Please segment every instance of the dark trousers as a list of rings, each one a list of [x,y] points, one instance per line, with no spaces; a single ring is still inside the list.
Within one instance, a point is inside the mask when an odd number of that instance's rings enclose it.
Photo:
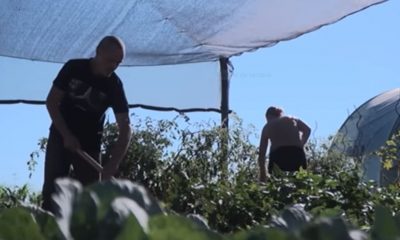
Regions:
[[[268,169],[269,173],[272,173],[273,166],[276,165],[283,171],[294,172],[294,171],[298,171],[302,166],[303,170],[307,168],[307,163],[305,153],[303,149],[299,147],[295,146],[281,146],[283,147],[278,147],[278,148],[271,152],[270,151]]]
[[[73,166],[73,175],[72,177],[80,182],[85,186],[95,182],[99,181],[99,174],[91,165],[74,153],[64,148],[62,137],[58,131],[52,128],[51,127],[46,150],[44,173],[44,182],[42,192],[42,196],[43,200],[42,205],[43,209],[54,212],[54,209],[52,205],[52,195],[55,191],[55,181],[57,178],[68,177],[70,176],[70,167]],[[85,151],[95,159],[99,159],[100,150],[100,146],[96,149],[89,149],[82,147]]]

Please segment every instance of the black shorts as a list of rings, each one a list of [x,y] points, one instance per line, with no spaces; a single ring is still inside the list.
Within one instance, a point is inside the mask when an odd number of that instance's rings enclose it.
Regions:
[[[301,167],[306,170],[307,165],[305,153],[303,149],[297,146],[281,146],[283,147],[278,147],[278,148],[271,152],[270,151],[269,158],[268,169],[269,173],[272,173],[273,166],[276,165],[283,171],[287,171],[291,172],[298,171]]]

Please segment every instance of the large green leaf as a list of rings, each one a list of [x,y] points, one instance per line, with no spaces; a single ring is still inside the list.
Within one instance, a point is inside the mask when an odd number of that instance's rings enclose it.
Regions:
[[[148,229],[148,223],[149,217],[145,210],[139,206],[136,202],[131,199],[124,197],[117,197],[113,201],[109,210],[101,224],[99,231],[99,235],[98,239],[105,239],[103,240],[113,239],[120,234],[121,231],[126,230],[126,224],[133,225],[135,230],[136,230],[135,235],[142,238],[147,235],[145,233]],[[135,221],[132,220],[135,219]]]
[[[310,216],[304,209],[301,205],[293,205],[293,206],[285,208],[280,214],[280,216],[277,216],[273,217],[272,222],[271,220],[270,226],[288,230],[290,232],[294,232],[298,231],[305,225],[310,221]]]
[[[192,221],[193,223],[197,224],[200,228],[209,229],[210,229],[208,225],[207,220],[202,216],[198,214],[188,214],[186,217]]]
[[[73,211],[74,202],[76,201],[77,196],[79,196],[83,190],[82,189],[82,185],[77,181],[72,179],[66,178],[57,179],[55,183],[56,188],[56,192],[53,197],[53,200],[55,208],[54,212],[57,222],[59,225],[60,229],[64,235],[68,239],[72,238],[70,230],[70,221]]]
[[[71,234],[75,240],[98,239],[98,206],[97,202],[99,201],[95,193],[90,191],[84,191],[80,194],[75,196],[73,203],[71,216],[70,223],[70,230]]]
[[[223,239],[223,237],[216,233],[199,226],[188,219],[180,216],[174,215],[167,216],[161,215],[150,217],[149,228],[149,233],[150,239],[159,240],[197,240],[216,240]]]
[[[136,202],[131,199],[124,197],[118,197],[111,203],[111,207],[105,217],[100,226],[99,233],[99,240],[105,239],[103,240],[114,239],[131,239],[146,240],[147,238],[145,231],[148,231],[148,223],[149,217],[147,213]]]
[[[367,234],[364,232],[360,230],[351,230],[350,229],[349,234],[352,240],[367,240],[369,239]]]
[[[14,207],[16,208],[4,209],[0,210],[0,240],[20,240],[24,239],[35,240],[45,240],[45,236],[42,235],[39,225],[35,221],[33,215],[26,209],[22,207]]]
[[[65,237],[61,231],[53,215],[53,214],[38,207],[33,205],[24,205],[23,208],[24,208],[30,212],[34,218],[35,221],[39,227],[42,234],[46,240],[54,240],[65,239]]]
[[[117,197],[125,197],[133,200],[150,215],[154,215],[159,214],[163,212],[158,202],[149,192],[149,191],[142,186],[136,183],[131,182],[127,180],[112,180],[102,182],[89,186],[86,190],[95,192],[98,196],[100,208],[99,211],[99,216],[102,218],[107,212],[107,208],[101,207],[102,205],[109,206],[113,200]]]
[[[400,226],[396,220],[392,215],[389,209],[383,207],[378,205],[375,209],[375,221],[373,227],[372,226],[371,236],[373,240],[395,240],[400,239]]]
[[[134,216],[131,215],[126,219],[125,223],[120,230],[119,234],[118,235],[115,239],[116,240],[146,240],[150,239],[148,237],[141,228],[137,221],[137,220]]]
[[[349,231],[343,219],[339,218],[319,218],[314,222],[306,226],[301,233],[301,235],[304,239],[321,240],[352,240],[351,235],[350,237]]]
[[[296,238],[283,230],[275,228],[258,227],[248,231],[242,231],[228,237],[228,239],[237,240],[295,240]]]
[[[157,201],[143,186],[124,180],[115,180],[96,183],[84,189],[83,189],[79,182],[71,179],[60,179],[56,181],[57,193],[53,198],[56,206],[56,218],[62,232],[67,239],[72,238],[76,240],[85,239],[115,239],[117,236],[123,240],[128,232],[130,237],[135,236],[135,239],[145,239],[148,226],[148,221],[149,215],[155,215],[163,212]],[[131,229],[136,229],[132,233]]]

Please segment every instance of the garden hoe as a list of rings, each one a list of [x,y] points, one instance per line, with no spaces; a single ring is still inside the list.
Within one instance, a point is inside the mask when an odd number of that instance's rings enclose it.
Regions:
[[[77,153],[78,155],[86,161],[99,172],[100,176],[100,181],[102,180],[102,176],[103,168],[100,164],[99,162],[98,162],[93,158],[86,152],[82,150],[78,150]],[[115,179],[113,176],[111,179]]]

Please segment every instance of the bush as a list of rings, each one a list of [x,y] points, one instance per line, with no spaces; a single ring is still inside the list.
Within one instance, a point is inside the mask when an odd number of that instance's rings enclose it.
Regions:
[[[258,224],[247,230],[236,231],[235,233],[225,234],[218,233],[209,228],[203,218],[193,216],[189,218],[173,213],[168,213],[160,206],[158,201],[141,185],[125,180],[115,180],[98,183],[84,188],[76,181],[67,178],[57,180],[56,186],[57,192],[53,200],[59,209],[53,214],[34,206],[26,205],[4,209],[0,209],[0,239],[29,239],[33,240],[52,239],[73,239],[77,240],[96,239],[117,239],[122,240],[137,239],[148,240],[179,239],[213,240],[234,239],[238,240],[253,239],[296,240],[311,239],[316,240],[377,239],[399,239],[400,216],[394,216],[390,209],[378,206],[375,212],[376,221],[368,233],[353,227],[340,217],[320,217],[307,213],[300,204],[286,207],[278,213],[273,215],[271,220],[264,227]]]
[[[26,203],[39,204],[41,200],[41,198],[40,194],[35,193],[31,191],[27,185],[24,185],[20,187],[14,187],[0,186],[0,209],[13,207],[18,206],[22,203]]]
[[[356,227],[369,231],[374,223],[375,206],[381,205],[393,212],[399,211],[400,205],[399,189],[396,185],[380,188],[372,182],[362,182],[357,162],[352,162],[342,156],[327,154],[331,138],[324,142],[312,141],[306,146],[309,168],[294,174],[281,174],[271,178],[265,183],[258,183],[257,154],[257,145],[252,144],[252,139],[259,138],[251,127],[244,128],[240,118],[231,118],[229,133],[213,122],[193,123],[184,115],[179,115],[174,119],[157,121],[147,118],[143,120],[133,115],[133,137],[124,161],[121,165],[119,178],[136,182],[146,187],[161,203],[166,212],[184,215],[202,215],[208,222],[208,226],[220,233],[228,233],[251,229],[259,225],[267,225],[272,218],[288,206],[296,204],[303,206],[305,210],[316,216],[342,217],[349,226]],[[117,136],[117,127],[113,124],[107,124],[104,133],[102,152],[104,162],[108,160],[109,150]],[[230,140],[228,152],[222,146],[226,139]]]
[[[139,119],[135,119],[134,134],[128,153],[120,169],[121,177],[143,184],[171,211],[186,214],[199,214],[208,219],[210,227],[220,232],[231,232],[243,229],[248,229],[255,225],[265,224],[276,214],[286,206],[294,204],[302,204],[306,210],[317,215],[329,215],[342,216],[354,225],[368,230],[373,222],[375,204],[381,204],[395,211],[399,210],[400,202],[397,187],[379,188],[372,182],[362,182],[360,169],[357,163],[338,155],[328,154],[328,147],[332,138],[322,142],[310,141],[306,147],[306,153],[309,160],[309,169],[295,174],[285,174],[271,178],[265,185],[257,182],[258,171],[256,162],[257,156],[257,146],[251,143],[250,139],[257,137],[253,130],[244,129],[240,119],[234,117],[230,124],[229,134],[215,123],[203,123],[191,124],[188,118],[179,116],[171,121],[154,121],[148,118],[143,122]],[[109,148],[116,139],[116,125],[108,124],[104,140],[104,158],[106,159]],[[229,151],[226,159],[221,144],[226,136],[229,140]]]

